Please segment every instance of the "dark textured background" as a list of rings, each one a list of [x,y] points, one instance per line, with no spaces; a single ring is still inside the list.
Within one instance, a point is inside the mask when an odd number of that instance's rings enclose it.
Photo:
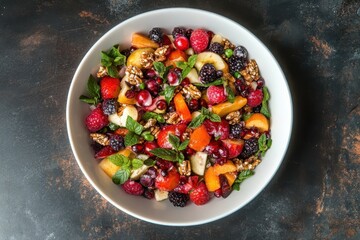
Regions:
[[[138,0],[72,1],[38,1],[0,0],[0,93],[1,99],[0,114],[0,239],[200,239],[311,239],[360,239],[360,105],[360,0],[346,0],[294,1],[287,0],[221,1],[142,1]],[[65,111],[67,92],[75,69],[86,52],[104,33],[123,20],[148,10],[175,6],[192,7],[213,11],[235,20],[257,35],[269,48],[279,61],[286,75],[293,95],[295,115],[294,129],[290,149],[280,170],[274,179],[258,197],[242,209],[220,221],[193,227],[166,227],[143,222],[123,213],[104,200],[90,185],[79,169],[70,148],[66,132]]]

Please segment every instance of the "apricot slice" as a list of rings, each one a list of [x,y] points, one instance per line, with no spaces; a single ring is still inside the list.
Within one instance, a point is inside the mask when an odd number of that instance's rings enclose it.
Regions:
[[[224,174],[230,186],[232,186],[235,181],[237,177],[237,176],[236,172],[229,172]]]
[[[148,47],[146,48],[140,48],[135,50],[131,53],[127,59],[127,66],[135,66],[140,69],[143,68],[142,61],[142,54],[145,53],[153,53],[154,51],[154,49]]]
[[[188,146],[193,149],[197,151],[201,151],[210,143],[211,137],[208,133],[205,126],[203,125],[201,125],[201,126],[197,128],[191,133]]]
[[[207,168],[205,172],[204,178],[206,186],[209,191],[214,191],[220,188],[221,187],[220,182],[219,176],[215,173],[214,168],[214,167],[210,166],[212,167]]]
[[[269,122],[268,120],[263,114],[259,113],[255,113],[249,117],[245,122],[245,126],[246,128],[250,128],[254,127],[258,129],[260,132],[264,132],[269,130]]]
[[[131,45],[137,48],[151,48],[155,49],[159,47],[159,44],[153,41],[149,38],[145,36],[138,33],[133,33],[132,36]]]
[[[111,162],[108,158],[104,158],[99,164],[99,167],[110,177],[112,177],[120,168],[120,167]],[[127,157],[129,157],[132,152],[132,151],[126,148],[122,150],[118,152],[118,153],[123,155]]]
[[[236,166],[235,165],[232,161],[229,160],[222,165],[216,163],[213,167],[214,167],[214,171],[216,175],[224,174],[229,172],[233,172],[237,170]]]
[[[221,117],[223,117],[230,113],[238,110],[245,106],[247,102],[247,99],[240,96],[236,96],[233,103],[229,102],[229,101],[212,106],[212,112],[219,115]]]
[[[188,122],[192,120],[191,112],[190,111],[181,93],[179,93],[175,95],[174,100],[175,108],[177,113],[184,122]]]
[[[173,51],[169,54],[167,61],[165,62],[165,66],[169,66],[172,65],[173,67],[177,67],[176,62],[183,61],[181,62],[186,62],[188,58],[188,57],[185,52],[177,49]]]

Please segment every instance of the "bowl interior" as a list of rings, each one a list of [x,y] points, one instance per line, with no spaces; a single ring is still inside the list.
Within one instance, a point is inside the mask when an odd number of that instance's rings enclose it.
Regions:
[[[88,52],[81,62],[73,78],[68,95],[67,110],[67,126],[70,143],[78,164],[85,175],[98,192],[116,207],[129,214],[140,219],[158,224],[180,226],[201,224],[219,219],[230,214],[239,209],[253,199],[268,183],[276,172],[282,161],[287,149],[291,133],[292,123],[292,102],[288,86],[282,70],[271,53],[255,36],[242,26],[226,18],[216,14],[200,10],[180,8],[173,8],[153,11],[136,16],[119,24],[103,36]],[[272,116],[271,123],[271,130],[273,143],[271,148],[266,154],[261,164],[256,168],[255,175],[242,183],[240,191],[234,192],[226,199],[214,199],[205,205],[200,207],[192,204],[184,208],[174,208],[169,201],[158,202],[154,200],[150,201],[144,198],[129,195],[123,192],[120,187],[112,183],[111,179],[98,167],[98,162],[94,159],[87,131],[84,124],[84,120],[89,111],[88,106],[79,101],[79,96],[86,93],[87,80],[90,73],[95,73],[100,61],[100,51],[110,49],[115,43],[124,46],[129,46],[132,32],[140,32],[147,33],[152,27],[160,27],[166,29],[170,32],[175,26],[182,26],[192,28],[205,28],[222,35],[237,45],[244,45],[249,52],[250,58],[256,60],[259,66],[261,74],[265,80],[271,94],[270,107]]]

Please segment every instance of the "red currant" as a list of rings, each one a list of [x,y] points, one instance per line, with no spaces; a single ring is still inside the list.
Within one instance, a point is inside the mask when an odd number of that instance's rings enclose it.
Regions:
[[[152,99],[150,92],[146,90],[142,90],[137,94],[136,99],[137,102],[140,106],[147,107],[151,105],[153,100]]]
[[[187,38],[184,36],[179,36],[175,39],[174,43],[177,49],[184,51],[188,49],[189,47],[189,42],[188,38]]]
[[[165,110],[167,106],[166,101],[164,100],[159,100],[156,104],[157,109],[161,110]]]

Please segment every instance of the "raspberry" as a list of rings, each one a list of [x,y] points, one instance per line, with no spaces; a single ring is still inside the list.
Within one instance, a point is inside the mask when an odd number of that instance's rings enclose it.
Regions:
[[[219,55],[220,55],[224,54],[224,48],[221,44],[217,42],[212,42],[214,43],[211,43],[208,50],[212,52],[217,53]]]
[[[175,27],[172,32],[172,37],[173,35],[174,39],[178,37],[179,36],[186,36],[186,29],[181,27]]]
[[[254,138],[254,137],[247,140],[245,140],[244,146],[242,151],[239,157],[243,159],[247,159],[248,158],[254,154],[259,150],[258,143],[258,142],[257,138]]]
[[[193,31],[190,37],[190,42],[192,47],[196,54],[202,52],[207,49],[209,42],[209,37],[208,32],[202,29],[197,29]]]
[[[155,42],[160,43],[162,42],[162,37],[163,33],[161,29],[157,27],[153,28],[149,31],[149,38]]]
[[[209,101],[208,103],[212,105],[220,103],[226,101],[227,98],[225,94],[224,87],[222,86],[217,86],[211,85],[207,90],[207,96]]]
[[[197,187],[192,190],[189,195],[190,196],[190,200],[197,205],[203,205],[207,203],[210,199],[210,195],[208,190],[204,182],[200,182],[197,186]]]
[[[207,63],[203,65],[200,71],[200,80],[204,83],[208,83],[213,81],[216,80],[217,76],[216,70],[214,66],[212,64],[208,63]]]
[[[92,111],[86,118],[85,121],[85,123],[87,127],[90,132],[94,132],[98,131],[109,124],[108,117],[108,116],[104,114],[101,108],[101,105],[98,106],[98,107],[93,110]]]
[[[259,90],[257,90],[250,92],[247,98],[247,102],[248,106],[252,107],[256,107],[260,105],[261,104],[263,99],[263,95],[262,91],[258,89]]]
[[[228,62],[230,70],[230,71],[232,74],[236,72],[240,71],[245,68],[246,64],[246,60],[243,59],[245,58],[240,58],[234,55],[229,58]]]
[[[126,193],[133,195],[142,195],[144,193],[144,189],[142,185],[139,183],[132,180],[127,180],[122,186],[122,187]]]
[[[176,207],[185,207],[187,202],[189,199],[189,195],[173,191],[170,191],[168,197],[169,201]]]
[[[241,46],[237,46],[237,48],[236,46],[233,52],[233,55],[240,58],[247,59],[248,57],[248,52],[245,47]]]
[[[109,115],[116,113],[117,109],[117,103],[116,99],[105,99],[102,104],[102,109],[104,113],[104,114]]]

